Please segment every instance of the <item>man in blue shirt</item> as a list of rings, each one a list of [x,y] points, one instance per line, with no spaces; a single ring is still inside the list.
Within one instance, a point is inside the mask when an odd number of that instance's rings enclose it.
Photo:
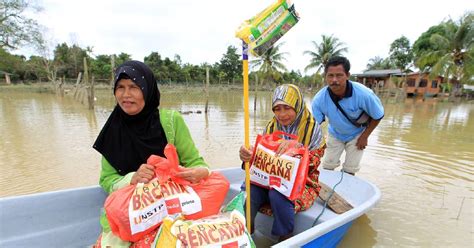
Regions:
[[[384,115],[384,110],[380,100],[371,90],[360,83],[349,81],[350,62],[344,57],[336,56],[329,59],[325,67],[325,78],[327,85],[320,90],[315,96],[312,101],[312,112],[319,124],[328,119],[329,123],[328,129],[329,135],[327,142],[327,147],[322,162],[323,168],[333,170],[340,165],[340,158],[343,151],[347,151],[343,167],[344,171],[353,175],[359,171],[363,152],[368,143],[368,137],[377,126]]]

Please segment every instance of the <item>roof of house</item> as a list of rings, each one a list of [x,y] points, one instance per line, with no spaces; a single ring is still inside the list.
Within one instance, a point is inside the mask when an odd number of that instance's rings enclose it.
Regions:
[[[386,69],[382,70],[370,70],[363,72],[365,73],[357,74],[353,74],[353,76],[360,77],[387,77],[391,75],[396,75],[398,76],[403,75],[400,69]]]

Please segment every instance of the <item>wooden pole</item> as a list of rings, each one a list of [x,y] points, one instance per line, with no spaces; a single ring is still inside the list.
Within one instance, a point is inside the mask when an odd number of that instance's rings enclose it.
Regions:
[[[89,75],[88,70],[86,57],[85,56],[83,60],[84,66],[84,70],[83,79],[84,85],[87,85],[89,82]]]
[[[84,68],[84,85],[85,87],[89,86],[88,92],[86,89],[87,101],[88,99],[88,105],[89,109],[93,109],[94,108],[93,103],[94,98],[93,93],[94,95],[93,84],[93,80],[89,80],[89,75],[87,62],[87,58],[85,57],[83,58]]]
[[[95,79],[93,75],[91,81],[90,85],[89,104],[89,108],[90,110],[94,109],[95,95],[94,87],[94,83]]]
[[[248,44],[242,41],[243,74],[243,84],[244,106],[244,133],[245,141],[244,143],[246,148],[249,149],[249,104],[248,95],[249,91],[248,80]],[[250,181],[249,162],[245,162],[245,170],[246,178],[245,176],[246,194],[247,194],[246,201],[246,212],[247,228],[250,232],[251,228],[251,221],[250,190]]]
[[[206,96],[205,111],[206,115],[208,113],[208,109],[209,95],[209,67],[206,67],[206,81],[205,88]]]
[[[5,74],[6,85],[7,83],[8,85],[12,83],[11,82],[10,75],[9,74]]]
[[[114,78],[115,62],[115,57],[114,53],[111,57],[111,80],[110,84],[113,89],[115,81]]]
[[[258,75],[259,74],[255,73],[255,87],[254,92],[255,90],[254,103],[254,113],[256,110],[257,97],[258,93]]]
[[[74,98],[78,99],[77,98],[77,95],[79,87],[79,84],[81,80],[82,72],[79,72],[76,82],[74,89],[74,93],[73,94]]]
[[[65,96],[64,95],[64,87],[63,87],[66,80],[64,75],[58,86],[58,92],[61,97]]]

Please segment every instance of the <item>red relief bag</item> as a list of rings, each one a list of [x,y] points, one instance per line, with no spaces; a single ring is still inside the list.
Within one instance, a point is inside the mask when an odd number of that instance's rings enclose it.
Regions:
[[[111,230],[114,234],[127,241],[137,242],[160,226],[164,218],[170,214],[182,214],[187,218],[200,218],[218,213],[220,206],[223,202],[230,185],[226,178],[219,173],[213,171],[210,176],[198,183],[193,184],[174,175],[183,169],[179,166],[178,157],[175,147],[169,143],[164,150],[166,158],[154,155],[151,155],[147,163],[155,167],[155,178],[146,184],[140,183],[136,185],[129,185],[110,194],[107,198],[104,206]]]
[[[307,177],[309,166],[309,152],[307,147],[299,147],[297,136],[280,131],[276,131],[272,134],[258,135],[255,143],[250,166],[250,180],[252,184],[267,188],[272,188],[278,191],[284,195],[290,200],[295,200],[302,195]],[[289,148],[284,153],[279,156],[275,155],[283,136],[289,137],[291,141]]]
[[[174,182],[185,187],[190,191],[194,191],[200,199],[196,200],[193,198],[185,199],[180,199],[182,211],[177,211],[173,210],[173,213],[181,213],[184,215],[185,219],[192,220],[198,219],[219,213],[220,208],[224,201],[230,186],[229,181],[221,173],[214,171],[207,177],[199,182],[193,184],[181,178],[175,176],[176,173],[183,169],[179,165],[179,160],[175,147],[169,148],[167,147],[173,145],[168,145],[165,149],[165,154],[170,164],[166,165],[161,162],[164,158],[153,155],[149,158],[148,163],[152,165],[156,163],[156,167],[155,174],[158,175],[160,182]],[[167,197],[167,203],[168,211],[170,211],[170,205],[176,206],[178,202],[177,199],[171,197],[169,200]],[[193,207],[192,206],[197,204],[198,201],[202,207],[200,211],[192,211]],[[162,191],[164,194],[166,199],[166,192]],[[185,211],[187,207],[190,211]]]
[[[155,239],[158,232],[158,229],[156,229],[149,233],[148,233],[145,235],[139,240],[135,242],[130,245],[130,248],[151,248],[153,244]],[[91,246],[93,247],[91,248],[102,248],[101,240],[102,238],[102,233],[98,238],[95,244]],[[106,246],[109,247],[111,246]]]
[[[228,192],[230,185],[229,181],[220,172],[213,171],[208,177],[204,179],[200,182],[195,184],[191,184],[190,187],[196,192],[199,197],[201,201],[202,207],[202,211],[191,214],[184,214],[185,219],[194,220],[213,215],[218,214]]]
[[[136,185],[129,185],[110,194],[105,201],[104,207],[109,224],[112,232],[123,240],[132,242],[136,242],[155,229],[161,224],[164,218],[168,215],[164,199],[161,193],[159,182],[155,179],[146,184],[141,183]]]

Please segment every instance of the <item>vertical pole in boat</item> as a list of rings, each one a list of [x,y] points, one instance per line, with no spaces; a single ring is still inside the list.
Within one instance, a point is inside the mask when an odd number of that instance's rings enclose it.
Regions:
[[[243,73],[243,84],[244,106],[244,126],[245,146],[248,150],[249,146],[249,99],[248,66],[248,44],[242,41],[242,51]],[[250,192],[250,179],[249,166],[249,162],[245,162],[245,180],[246,196],[247,194],[246,201],[246,217],[247,229],[250,233],[251,229],[251,223]]]

